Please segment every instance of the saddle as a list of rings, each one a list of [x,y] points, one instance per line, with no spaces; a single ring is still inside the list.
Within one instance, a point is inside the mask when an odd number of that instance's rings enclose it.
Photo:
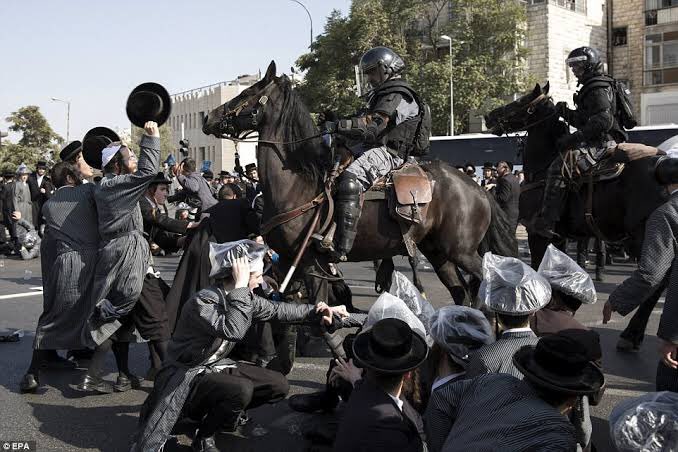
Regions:
[[[426,216],[428,206],[431,201],[434,182],[429,177],[419,164],[413,161],[408,161],[387,175],[377,180],[371,188],[364,193],[364,201],[376,201],[387,200],[391,216],[399,223],[405,244],[409,255],[413,256],[416,251],[416,226],[422,224]]]
[[[569,184],[577,190],[586,181],[591,180],[593,183],[615,179],[621,175],[625,167],[625,163],[606,157],[588,167],[591,162],[582,150],[571,150],[566,152],[563,159],[562,173],[564,178],[572,184]]]

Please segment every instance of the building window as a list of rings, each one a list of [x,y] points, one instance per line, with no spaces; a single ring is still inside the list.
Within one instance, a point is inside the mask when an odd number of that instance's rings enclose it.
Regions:
[[[678,83],[678,31],[671,31],[673,32],[658,33],[646,35],[645,42],[644,85],[653,85],[673,83]]]
[[[200,159],[200,160],[204,161],[207,160],[205,151],[205,147],[199,147]]]
[[[612,34],[613,46],[623,46],[627,45],[627,27],[619,27],[617,28],[613,28]]]
[[[199,112],[199,125],[202,129],[202,126],[204,126],[206,118],[205,112],[204,111],[200,111],[202,112]]]

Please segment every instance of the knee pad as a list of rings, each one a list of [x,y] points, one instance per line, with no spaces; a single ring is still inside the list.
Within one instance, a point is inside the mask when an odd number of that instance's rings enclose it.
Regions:
[[[337,200],[349,200],[354,198],[360,196],[362,189],[362,185],[358,179],[357,176],[352,173],[348,172],[344,172],[341,176],[338,183],[337,188]]]

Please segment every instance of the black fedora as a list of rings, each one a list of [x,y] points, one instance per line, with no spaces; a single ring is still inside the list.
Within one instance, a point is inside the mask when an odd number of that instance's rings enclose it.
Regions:
[[[101,169],[102,163],[102,153],[103,149],[113,142],[117,142],[121,141],[120,137],[112,130],[106,127],[100,126],[91,129],[88,131],[83,139],[82,148],[83,157],[90,166],[97,169]]]
[[[36,165],[36,168],[39,169],[41,168],[46,169],[47,167],[47,163],[44,161],[38,161]]]
[[[129,119],[135,126],[143,128],[146,121],[154,121],[160,126],[166,122],[171,112],[171,99],[169,94],[165,88],[157,83],[151,82],[147,82],[136,87],[131,93],[128,98],[126,106],[126,112]]]
[[[70,143],[62,149],[59,155],[60,159],[63,161],[69,160],[76,156],[80,152],[82,151],[82,142],[77,140]]]
[[[385,318],[375,323],[370,329],[359,334],[355,339],[352,346],[354,355],[357,360],[363,367],[371,369],[381,373],[392,374],[401,374],[416,368],[423,363],[428,354],[428,348],[424,339],[414,332],[406,322],[396,318]]]
[[[571,330],[566,330],[555,334],[546,336],[540,339],[536,346],[529,345],[521,348],[513,355],[513,363],[527,380],[538,386],[563,393],[575,395],[592,395],[597,393],[605,386],[605,378],[602,372],[592,361],[597,351],[590,349],[595,342],[592,338],[583,337],[581,332],[576,334]],[[586,333],[598,334],[590,331]]]

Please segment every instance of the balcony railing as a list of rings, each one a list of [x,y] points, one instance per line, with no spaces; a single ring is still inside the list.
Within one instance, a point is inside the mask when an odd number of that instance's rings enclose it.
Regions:
[[[586,14],[586,0],[526,0],[527,5],[539,5],[549,3],[571,11]]]

